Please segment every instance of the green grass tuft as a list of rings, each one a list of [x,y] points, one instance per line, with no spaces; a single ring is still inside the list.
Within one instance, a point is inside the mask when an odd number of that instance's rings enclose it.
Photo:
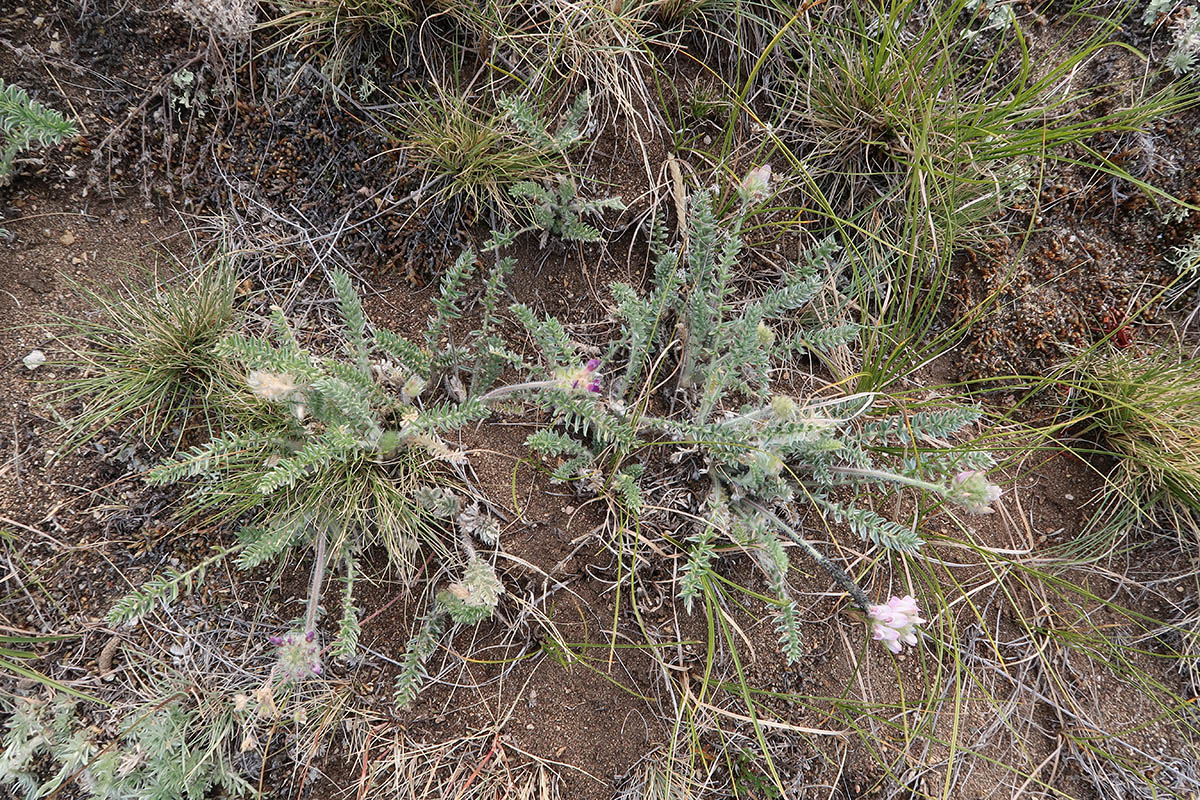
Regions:
[[[228,402],[236,396],[237,373],[213,351],[219,339],[230,330],[234,319],[235,274],[231,264],[219,257],[162,283],[151,277],[124,284],[114,291],[79,288],[79,294],[94,310],[85,316],[59,317],[60,338],[69,350],[64,360],[53,365],[65,369],[49,398],[68,413],[65,452],[77,448],[114,426],[125,439],[140,438],[155,446],[169,437],[176,445],[193,421],[210,429],[229,409]],[[83,405],[78,412],[69,411],[77,402]]]

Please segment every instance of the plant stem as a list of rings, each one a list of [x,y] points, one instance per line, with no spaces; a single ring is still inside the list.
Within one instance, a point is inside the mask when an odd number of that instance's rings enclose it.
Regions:
[[[942,485],[883,470],[839,466],[831,467],[831,471],[843,475],[880,480],[926,490],[944,497],[947,489]]]
[[[305,632],[316,630],[316,621],[318,604],[322,586],[326,562],[327,533],[324,525],[319,525],[315,546],[316,550],[305,621]]]
[[[749,505],[762,515],[790,539],[798,545],[817,563],[831,575],[837,584],[851,596],[854,601],[864,612],[868,612],[871,604],[865,592],[848,573],[844,571],[771,511],[754,501],[748,501]]]
[[[480,402],[486,402],[520,391],[554,388],[558,387],[558,381],[554,380],[545,380],[543,381],[537,381],[527,382],[498,387],[486,393],[479,398]]]

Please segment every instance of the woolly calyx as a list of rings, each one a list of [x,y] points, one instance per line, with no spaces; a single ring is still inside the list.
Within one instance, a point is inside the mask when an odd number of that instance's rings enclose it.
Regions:
[[[764,164],[749,171],[743,179],[739,187],[739,192],[744,202],[757,202],[766,198],[769,193],[772,174],[772,167],[768,164]]]
[[[951,482],[948,498],[961,506],[971,514],[984,515],[993,513],[991,506],[1002,494],[1001,488],[997,485],[990,483],[982,471],[969,470],[958,473]]]
[[[255,395],[265,400],[273,402],[281,402],[292,398],[299,388],[291,376],[283,373],[275,373],[263,370],[253,370],[247,377],[247,385]]]
[[[294,631],[282,636],[270,636],[269,641],[277,647],[277,670],[286,680],[298,681],[308,677],[321,674],[320,645],[314,630],[304,632]]]
[[[600,393],[599,377],[597,373],[600,363],[598,359],[591,359],[582,367],[572,370],[565,370],[559,373],[556,381],[558,388],[567,391],[578,391],[582,389],[592,393]]]
[[[425,380],[418,375],[412,375],[404,384],[401,391],[403,399],[407,402],[420,395],[425,389],[427,384]]]

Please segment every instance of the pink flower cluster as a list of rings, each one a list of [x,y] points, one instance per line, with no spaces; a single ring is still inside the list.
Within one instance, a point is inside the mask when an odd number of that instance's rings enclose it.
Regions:
[[[868,615],[872,629],[872,638],[882,642],[894,654],[900,653],[904,643],[914,647],[917,643],[917,627],[927,621],[921,618],[917,602],[910,594],[900,598],[892,596],[887,604],[870,605]]]
[[[320,656],[320,646],[313,629],[306,632],[291,632],[282,636],[270,636],[269,641],[278,648],[277,670],[287,679],[297,681],[312,675],[319,675],[322,671]]]
[[[557,382],[560,388],[569,391],[574,391],[583,388],[592,393],[600,393],[599,377],[597,371],[600,365],[600,360],[592,358],[581,368],[563,372],[559,374]]]

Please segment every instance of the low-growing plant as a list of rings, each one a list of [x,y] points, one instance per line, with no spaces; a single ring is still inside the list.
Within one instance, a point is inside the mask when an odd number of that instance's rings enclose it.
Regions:
[[[644,524],[646,506],[663,507],[656,494],[650,501],[642,477],[655,451],[669,464],[688,465],[655,474],[655,492],[704,475],[703,521],[693,523],[679,585],[680,596],[689,610],[711,578],[718,546],[728,540],[755,556],[774,592],[783,649],[792,662],[802,657],[798,609],[791,598],[785,542],[793,542],[825,568],[870,618],[874,636],[898,651],[900,642],[915,643],[915,628],[921,621],[911,597],[874,606],[854,581],[802,534],[802,503],[822,525],[838,521],[880,547],[911,553],[922,544],[918,531],[850,501],[846,491],[862,485],[876,491],[913,486],[924,496],[951,502],[975,513],[988,513],[999,492],[980,472],[992,464],[989,454],[947,446],[946,439],[978,419],[978,410],[954,406],[911,413],[871,408],[881,404],[873,394],[798,399],[779,389],[772,374],[776,366],[803,354],[845,343],[857,334],[853,323],[828,328],[813,320],[786,333],[782,321],[794,323],[836,270],[834,245],[827,241],[808,250],[805,261],[785,275],[783,285],[750,302],[735,303],[731,281],[741,250],[740,228],[751,205],[746,202],[724,229],[711,191],[692,197],[686,249],[660,249],[650,293],[644,296],[628,285],[613,284],[619,328],[599,359],[584,362],[560,323],[519,305],[511,309],[529,332],[543,358],[542,379],[494,390],[491,394],[520,392],[552,414],[553,425],[528,437],[528,446],[555,463],[551,480],[574,482],[582,491],[612,496],[623,527]]]
[[[1168,28],[1171,36],[1171,46],[1165,58],[1165,67],[1176,76],[1185,77],[1196,77],[1200,54],[1200,9],[1194,3],[1182,2],[1178,0],[1149,0],[1143,11],[1143,22],[1149,26],[1162,26]]]
[[[368,322],[349,275],[338,270],[330,275],[343,327],[343,351],[321,357],[305,347],[280,308],[273,309],[268,323],[275,342],[231,330],[215,346],[213,355],[242,372],[244,414],[232,419],[217,435],[151,469],[146,480],[158,484],[186,482],[191,486],[179,518],[243,522],[237,546],[220,551],[194,569],[161,575],[117,603],[108,617],[114,625],[145,613],[158,602],[172,600],[198,580],[211,563],[233,553],[243,568],[272,562],[297,545],[313,546],[315,555],[308,609],[301,627],[279,638],[281,670],[294,677],[319,672],[321,647],[316,640],[317,611],[328,564],[343,567],[342,615],[334,651],[353,654],[360,627],[353,593],[359,555],[371,545],[382,545],[392,565],[408,578],[415,572],[414,557],[423,544],[443,558],[454,554],[438,521],[441,507],[430,500],[431,485],[449,481],[437,463],[461,464],[466,457],[439,436],[487,415],[489,409],[480,398],[506,364],[516,359],[495,334],[496,313],[510,259],[500,259],[485,278],[480,325],[458,342],[449,324],[462,315],[465,286],[478,264],[474,253],[467,251],[443,277],[440,293],[421,342],[415,343]],[[486,527],[486,517],[475,507],[473,528]]]
[[[1184,327],[1192,323],[1200,313],[1200,298],[1195,297],[1197,286],[1200,286],[1200,234],[1194,234],[1187,242],[1180,246],[1175,247],[1169,260],[1178,273],[1178,279],[1171,289],[1168,298],[1173,303],[1185,304],[1190,302],[1192,306],[1185,319]]]
[[[437,593],[433,605],[419,622],[415,633],[409,641],[394,685],[393,700],[400,708],[410,705],[422,688],[427,676],[426,663],[433,654],[444,631],[447,619],[456,624],[475,624],[491,618],[505,590],[492,565],[478,555],[464,532],[464,543],[469,556],[462,578]]]
[[[619,197],[588,200],[580,198],[575,180],[565,175],[560,175],[551,187],[532,181],[522,181],[511,187],[509,193],[516,200],[526,202],[531,222],[530,229],[542,231],[540,246],[544,248],[551,234],[566,241],[594,242],[601,238],[600,231],[584,221],[584,217],[598,217],[606,210],[624,211],[625,205]]]
[[[0,147],[0,186],[7,186],[14,173],[16,155],[34,145],[45,147],[53,146],[77,135],[77,128],[59,112],[30,98],[26,91],[17,86],[0,79],[0,132],[3,136],[3,143]]]
[[[176,443],[192,421],[211,428],[226,411],[238,380],[232,368],[213,351],[216,344],[230,330],[234,320],[235,272],[229,259],[219,256],[162,283],[149,276],[143,281],[125,283],[114,291],[79,288],[79,293],[94,310],[86,316],[59,317],[60,339],[69,351],[64,361],[54,364],[64,372],[48,398],[67,412],[67,437],[63,449],[70,451],[114,426],[125,439],[140,438],[153,445],[160,443],[173,428]],[[78,403],[79,411],[69,410]]]
[[[234,765],[238,747],[234,740],[237,730],[232,709],[227,706],[215,713],[203,713],[187,703],[185,693],[174,694],[156,703],[135,709],[120,719],[116,736],[106,737],[80,717],[75,701],[54,692],[48,697],[18,697],[0,700],[8,716],[0,759],[0,783],[27,800],[57,795],[68,788],[99,800],[201,797],[218,788],[231,796],[242,796],[252,789]]]

